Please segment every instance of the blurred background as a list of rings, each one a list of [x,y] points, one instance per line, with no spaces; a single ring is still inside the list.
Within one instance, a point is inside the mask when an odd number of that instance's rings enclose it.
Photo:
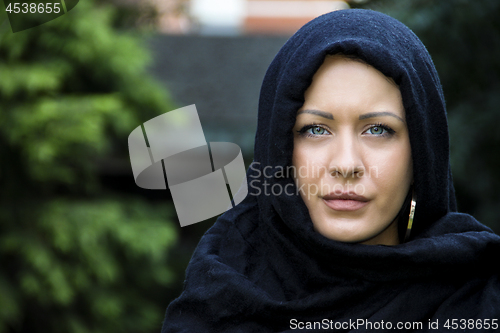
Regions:
[[[168,191],[143,190],[135,185],[128,156],[127,139],[129,133],[141,123],[167,111],[196,103],[207,141],[230,141],[241,146],[247,166],[251,162],[260,85],[267,67],[283,43],[304,23],[326,12],[348,8],[370,8],[394,16],[412,28],[429,49],[442,80],[448,107],[451,142],[451,157],[460,211],[469,213],[499,233],[500,222],[495,209],[500,202],[500,109],[500,2],[496,0],[413,0],[309,1],[287,0],[81,0],[73,10],[49,23],[13,34],[2,3],[0,17],[0,332],[159,332],[166,307],[181,291],[186,265],[201,235],[214,223],[215,219],[180,228]]]

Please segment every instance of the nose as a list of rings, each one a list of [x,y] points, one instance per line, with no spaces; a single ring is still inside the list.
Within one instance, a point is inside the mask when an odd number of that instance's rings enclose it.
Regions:
[[[332,147],[330,150],[330,157],[329,172],[332,177],[352,178],[356,176],[360,177],[361,174],[364,169],[364,164],[363,164],[361,148],[356,138],[348,134],[341,134],[339,133],[336,139],[331,142]]]

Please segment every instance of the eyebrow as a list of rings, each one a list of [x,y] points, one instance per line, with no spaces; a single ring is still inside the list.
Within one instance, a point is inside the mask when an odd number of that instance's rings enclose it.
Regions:
[[[305,110],[300,110],[297,112],[297,116],[298,115],[302,113],[308,113],[316,115],[332,120],[334,119],[333,115],[327,112],[317,110],[303,109]]]
[[[395,118],[399,120],[404,123],[405,122],[402,118],[395,114],[391,112],[385,111],[381,111],[383,112],[372,112],[364,114],[359,116],[359,120],[363,120],[365,119],[383,116],[390,116]],[[317,115],[331,120],[335,120],[334,119],[333,115],[327,112],[321,111],[319,110],[306,109],[302,110],[299,110],[297,114],[298,115],[302,113],[307,113]]]
[[[395,118],[399,120],[404,123],[405,122],[402,118],[395,114],[391,112],[385,111],[381,112],[372,112],[364,114],[359,116],[359,120],[361,120],[375,117],[386,116],[390,116]]]

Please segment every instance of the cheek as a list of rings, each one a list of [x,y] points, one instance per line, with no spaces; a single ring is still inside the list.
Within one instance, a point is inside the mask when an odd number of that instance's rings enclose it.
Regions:
[[[297,186],[300,190],[299,191],[301,197],[308,208],[311,211],[313,203],[313,198],[318,192],[318,186],[322,175],[318,174],[317,170],[325,170],[324,163],[322,159],[323,154],[318,153],[318,151],[309,147],[304,147],[303,145],[297,144],[294,148],[292,159],[292,164],[294,168],[294,178]]]
[[[379,193],[392,197],[401,195],[405,197],[411,183],[413,177],[412,166],[411,151],[408,143],[402,145],[396,149],[389,150],[381,154],[372,155],[372,161],[370,177],[375,184]]]
[[[297,144],[294,148],[292,159],[292,164],[295,170],[295,180],[299,182],[299,184],[305,184],[317,182],[323,177],[327,171],[327,165],[326,154],[321,150],[323,149],[308,147],[304,147],[304,145]]]

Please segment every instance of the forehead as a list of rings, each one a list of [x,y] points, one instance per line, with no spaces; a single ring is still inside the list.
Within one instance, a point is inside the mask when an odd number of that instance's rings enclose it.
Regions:
[[[301,109],[310,108],[327,111],[337,111],[347,109],[351,111],[356,110],[360,112],[381,111],[386,108],[396,111],[401,115],[404,111],[402,104],[401,94],[399,88],[392,79],[387,77],[373,67],[360,60],[346,57],[342,55],[336,55],[332,56],[327,56],[322,64],[313,77],[312,83],[305,92],[304,97],[305,102]]]
[[[327,55],[324,60],[323,63],[314,75],[317,81],[317,77],[323,75],[328,72],[332,75],[351,75],[355,74],[367,77],[372,75],[372,79],[382,79],[399,89],[399,87],[392,78],[386,76],[374,67],[355,55],[346,55],[339,53],[341,54]]]

